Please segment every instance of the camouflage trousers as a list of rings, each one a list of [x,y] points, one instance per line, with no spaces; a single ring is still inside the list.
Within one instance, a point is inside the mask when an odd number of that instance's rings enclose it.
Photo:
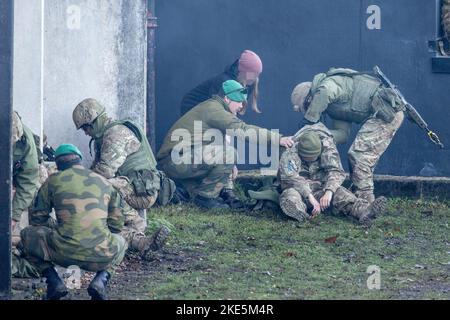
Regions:
[[[380,158],[391,142],[395,134],[400,127],[404,119],[404,114],[402,110],[395,114],[395,118],[391,123],[387,123],[380,119],[376,118],[371,118],[364,123],[358,132],[356,137],[348,152],[348,157],[350,166],[351,180],[357,197],[365,197],[369,202],[373,202],[374,198],[374,191],[373,174],[376,166]]]
[[[133,244],[133,241],[145,236],[146,226],[147,228],[147,223],[145,217],[146,213],[144,213],[144,217],[141,216],[138,211],[132,208],[128,204],[124,203],[122,205],[123,209],[124,221],[124,226],[121,232],[122,237],[127,241],[129,247],[132,248]]]
[[[97,254],[92,249],[86,250],[86,260],[73,259],[68,253],[55,250],[51,244],[51,238],[53,229],[43,226],[30,226],[21,231],[21,242],[19,245],[23,255],[22,257],[16,256],[13,259],[13,270],[16,271],[16,276],[25,276],[27,272],[32,273],[36,271],[40,273],[44,270],[56,264],[63,267],[67,267],[75,265],[84,270],[94,272],[104,270],[113,271],[113,268],[121,262],[125,254],[127,248],[127,244],[124,238],[118,234],[112,234],[113,237],[117,239],[118,249],[116,254],[111,255],[110,259],[102,259],[102,261],[95,261],[95,259],[89,259],[90,255],[94,256]]]
[[[354,194],[344,187],[339,187],[334,194],[331,203],[329,210],[335,215],[340,214],[348,215],[353,217],[358,218],[368,209],[370,205],[368,201],[361,198],[357,198]],[[312,209],[312,205],[310,204],[308,199],[304,199],[295,188],[287,188],[280,194],[280,206],[284,213],[289,216],[301,221],[311,218],[307,212]],[[317,201],[325,194],[325,190],[322,189],[321,183],[312,183],[311,185],[312,192]]]
[[[153,195],[137,196],[134,190],[127,177],[119,176],[119,177],[108,179],[108,180],[114,187],[120,195],[122,199],[124,199],[128,205],[137,210],[143,210],[148,209],[153,206],[156,201],[158,196],[158,191]]]
[[[190,163],[185,163],[175,164],[172,160],[170,156],[163,159],[159,162],[161,168],[172,180],[184,187],[191,197],[198,195],[208,198],[217,198],[223,188],[233,188],[232,172],[235,161],[226,161],[227,153],[219,150],[215,150],[213,155],[207,155],[203,154],[203,161],[199,164],[195,164],[193,160],[195,152],[200,152],[193,147],[192,158]],[[207,162],[208,156],[218,159],[223,159],[220,164]],[[228,149],[233,149],[230,154],[236,151],[232,148]],[[233,153],[232,158],[236,156]]]

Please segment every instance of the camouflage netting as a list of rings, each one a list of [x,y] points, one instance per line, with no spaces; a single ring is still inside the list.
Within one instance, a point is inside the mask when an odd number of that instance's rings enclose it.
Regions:
[[[443,0],[442,15],[442,22],[444,31],[447,38],[450,42],[450,0]]]

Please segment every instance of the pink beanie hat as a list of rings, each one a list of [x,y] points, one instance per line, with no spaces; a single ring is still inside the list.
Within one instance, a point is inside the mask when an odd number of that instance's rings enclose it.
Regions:
[[[248,50],[245,50],[241,55],[239,59],[239,64],[238,69],[239,71],[248,72],[254,72],[260,74],[262,71],[262,62],[260,58],[257,54],[252,51]]]

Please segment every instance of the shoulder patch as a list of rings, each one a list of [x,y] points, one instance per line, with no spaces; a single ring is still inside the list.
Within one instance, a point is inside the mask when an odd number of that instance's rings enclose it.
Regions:
[[[298,171],[298,167],[294,160],[292,159],[291,158],[288,162],[287,167],[287,173],[288,175],[292,175],[296,173]]]

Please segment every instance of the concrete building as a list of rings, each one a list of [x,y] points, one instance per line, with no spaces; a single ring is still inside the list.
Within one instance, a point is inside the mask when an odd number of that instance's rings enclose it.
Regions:
[[[72,120],[72,111],[76,104],[85,98],[92,97],[98,99],[112,116],[121,118],[130,117],[142,125],[146,123],[146,63],[147,47],[146,34],[147,0],[115,0],[111,1],[95,0],[15,0],[14,33],[14,84],[13,89],[14,109],[18,110],[24,121],[36,133],[46,132],[50,145],[56,146],[64,142],[73,143],[80,147],[86,158],[86,162],[90,162],[88,147],[89,140],[82,131],[75,131]]]

